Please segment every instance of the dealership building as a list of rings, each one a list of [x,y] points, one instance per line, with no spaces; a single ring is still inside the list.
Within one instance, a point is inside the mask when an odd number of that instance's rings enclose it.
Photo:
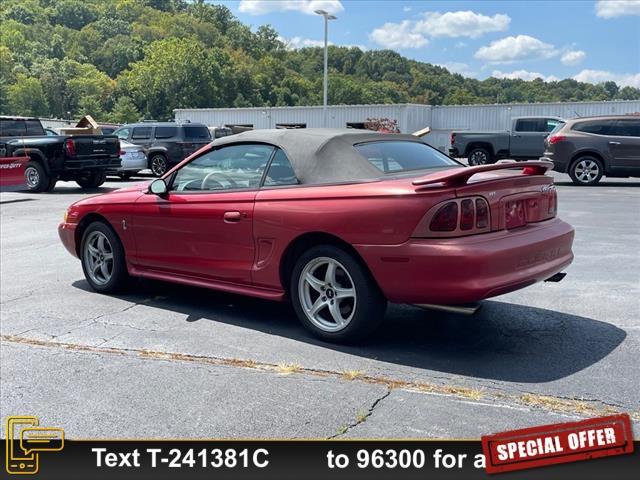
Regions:
[[[332,105],[327,107],[327,127],[336,128],[363,128],[368,118],[386,118],[397,121],[401,133],[412,133],[429,126],[432,130],[430,134],[424,137],[427,142],[444,151],[448,148],[451,131],[478,130],[509,130],[512,117],[523,116],[555,116],[563,118],[570,118],[582,116],[640,113],[640,101],[605,101],[601,102],[569,102],[479,105],[440,106],[413,104]],[[211,127],[224,126],[234,126],[257,129],[278,128],[308,128],[324,126],[323,106],[297,106],[290,107],[217,108],[179,109],[174,110],[176,121],[201,122]]]

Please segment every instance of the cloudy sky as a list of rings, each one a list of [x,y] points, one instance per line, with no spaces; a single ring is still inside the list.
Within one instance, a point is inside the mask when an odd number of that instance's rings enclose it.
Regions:
[[[491,76],[530,79],[538,77],[549,80],[572,77],[578,80],[595,83],[608,80],[640,88],[640,0],[570,1],[485,1],[321,0],[237,0],[223,2],[244,22],[256,27],[266,23],[274,26],[291,48],[322,45],[323,27],[321,18],[312,12],[323,8],[339,17],[330,23],[329,39],[336,45],[356,45],[366,49],[393,49],[407,57],[444,66],[454,72],[481,79]]]

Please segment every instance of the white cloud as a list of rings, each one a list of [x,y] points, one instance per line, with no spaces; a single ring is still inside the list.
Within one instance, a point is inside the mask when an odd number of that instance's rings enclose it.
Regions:
[[[640,15],[640,0],[601,0],[596,3],[595,7],[596,15],[599,17],[607,19],[621,16],[634,15]]]
[[[307,14],[314,14],[315,10],[324,10],[332,14],[338,13],[345,10],[340,0],[241,0],[238,8],[240,12],[252,15],[262,15],[274,12],[295,11]]]
[[[548,82],[553,81],[557,81],[560,79],[557,77],[552,75],[546,76],[538,72],[532,72],[525,70],[518,70],[510,72],[503,72],[499,70],[494,70],[491,76],[496,78],[515,79],[520,79],[529,81],[538,78]]]
[[[455,44],[455,48],[463,48],[468,46],[468,44],[462,41],[460,41]]]
[[[412,7],[408,6],[404,6],[403,8],[403,12],[408,12],[412,11]]]
[[[516,61],[538,59],[546,59],[556,56],[559,52],[553,45],[545,43],[538,39],[527,35],[520,35],[516,36],[510,36],[491,42],[490,45],[481,47],[474,55],[475,58],[486,61],[493,64],[503,64],[512,63]]]
[[[504,14],[497,14],[492,17],[469,11],[457,11],[455,12],[446,12],[443,14],[439,12],[427,12],[423,14],[423,20],[416,21],[415,31],[431,37],[464,37],[477,38],[488,32],[503,31],[507,29],[511,20],[509,16]]]
[[[373,42],[385,48],[395,49],[398,48],[418,48],[425,47],[429,42],[427,38],[423,35],[414,31],[414,22],[405,20],[400,23],[386,23],[381,27],[374,29],[369,35],[369,39]]]
[[[608,71],[585,69],[572,77],[577,81],[595,84],[610,81],[614,81],[620,86],[628,86],[640,88],[640,73],[630,74],[617,74]]]
[[[469,65],[465,63],[461,62],[447,62],[440,64],[435,64],[441,67],[445,68],[451,72],[460,74],[467,77],[473,77],[477,74],[471,70]]]
[[[582,62],[586,56],[585,52],[581,50],[570,50],[563,53],[560,60],[565,65],[576,65]]]

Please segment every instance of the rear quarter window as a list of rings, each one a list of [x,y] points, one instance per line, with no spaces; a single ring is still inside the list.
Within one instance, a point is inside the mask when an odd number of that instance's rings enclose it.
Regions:
[[[152,127],[134,127],[132,133],[132,139],[149,139],[151,136]]]
[[[390,174],[442,167],[455,166],[459,166],[459,164],[437,150],[423,143],[408,141],[379,141],[375,142],[368,142],[355,145],[356,150],[374,166],[383,173]]]
[[[164,127],[158,126],[160,127],[156,127],[155,131],[154,136],[157,139],[163,139],[175,137],[177,134],[177,127]]]
[[[191,139],[210,140],[211,136],[208,128],[204,126],[184,126],[184,138]]]

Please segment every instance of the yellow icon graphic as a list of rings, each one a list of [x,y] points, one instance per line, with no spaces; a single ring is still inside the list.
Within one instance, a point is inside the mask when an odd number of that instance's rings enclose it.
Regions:
[[[38,418],[33,416],[9,416],[6,423],[6,471],[10,474],[34,474],[38,472],[39,466],[39,453],[61,451],[64,446],[64,429],[56,427],[39,427]]]

